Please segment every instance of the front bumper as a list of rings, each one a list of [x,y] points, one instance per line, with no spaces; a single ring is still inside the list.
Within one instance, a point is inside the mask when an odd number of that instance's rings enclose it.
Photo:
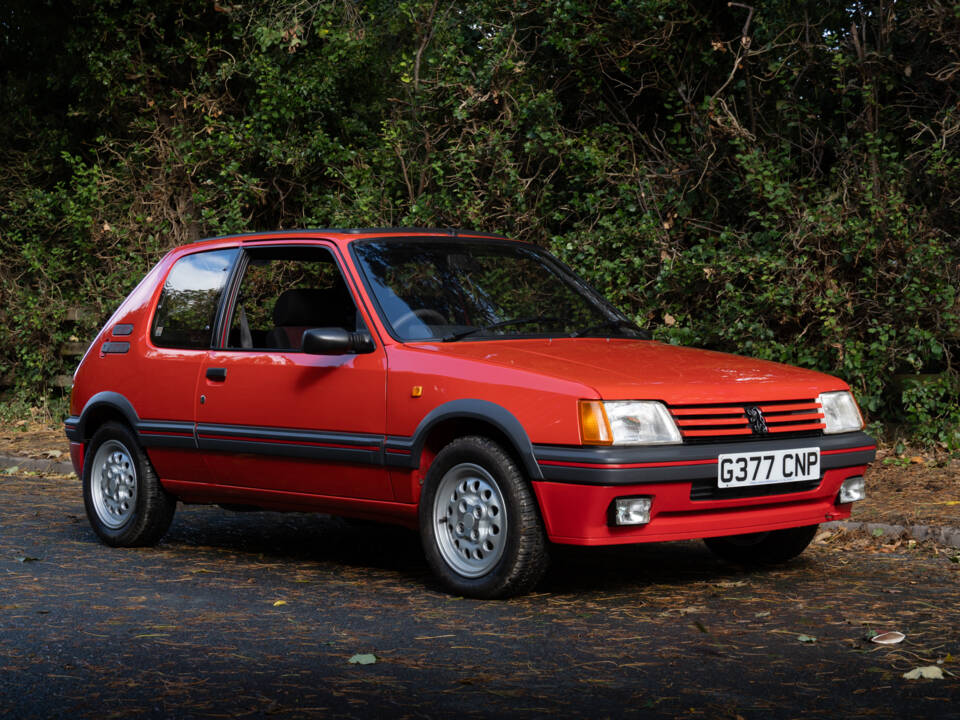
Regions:
[[[556,543],[582,545],[608,545],[689,539],[766,531],[808,525],[849,517],[851,506],[836,503],[840,487],[849,476],[862,475],[875,456],[875,441],[862,432],[822,437],[730,443],[639,448],[600,448],[533,446],[544,479],[533,483],[549,538]],[[727,496],[721,493],[703,493],[704,488],[716,484],[717,455],[730,452],[752,452],[819,445],[823,472],[819,482],[808,484],[765,486],[752,496]],[[640,526],[614,526],[609,522],[610,508],[616,497],[649,496],[653,498],[650,523]]]

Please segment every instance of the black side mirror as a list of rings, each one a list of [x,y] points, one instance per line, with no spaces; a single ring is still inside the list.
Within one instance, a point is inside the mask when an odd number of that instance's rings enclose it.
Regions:
[[[365,353],[372,352],[375,346],[368,332],[350,332],[343,328],[333,327],[308,329],[303,333],[301,349],[303,353],[321,355],[338,355],[354,353]]]

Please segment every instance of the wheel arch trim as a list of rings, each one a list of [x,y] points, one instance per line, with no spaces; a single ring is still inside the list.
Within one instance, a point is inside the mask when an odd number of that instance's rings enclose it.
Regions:
[[[66,419],[64,424],[67,437],[71,442],[84,443],[92,437],[93,429],[89,427],[90,420],[100,411],[106,410],[122,417],[143,447],[168,447],[190,449],[197,449],[195,426],[193,422],[141,420],[132,403],[123,395],[114,391],[101,391],[92,396],[85,405],[79,416],[72,416]]]
[[[423,450],[432,431],[441,423],[453,420],[464,420],[484,423],[495,428],[507,438],[513,447],[506,449],[515,451],[522,463],[527,476],[534,480],[542,479],[542,473],[533,452],[533,446],[522,424],[509,410],[495,403],[479,399],[459,399],[444,403],[434,408],[422,419],[411,437],[387,436],[385,444],[385,463],[389,465],[411,468],[419,467]]]
[[[91,396],[84,406],[79,416],[70,417],[65,421],[66,433],[69,439],[74,442],[84,442],[92,433],[87,432],[87,426],[91,418],[98,411],[106,409],[120,414],[134,432],[138,435],[139,418],[131,402],[123,395],[114,391],[102,391]]]

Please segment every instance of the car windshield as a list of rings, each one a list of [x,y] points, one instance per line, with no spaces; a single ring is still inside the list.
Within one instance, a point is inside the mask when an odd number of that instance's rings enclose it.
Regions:
[[[511,242],[483,241],[377,240],[354,243],[354,252],[383,317],[397,338],[404,341],[427,340],[457,341],[509,337],[648,337],[563,265],[534,246]]]

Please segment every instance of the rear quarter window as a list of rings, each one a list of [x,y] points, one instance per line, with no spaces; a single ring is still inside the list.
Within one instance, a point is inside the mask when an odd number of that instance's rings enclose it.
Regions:
[[[174,348],[201,349],[210,348],[214,323],[218,306],[231,269],[239,251],[235,248],[188,255],[177,261],[168,275],[156,310],[151,328],[151,341],[157,346]]]

